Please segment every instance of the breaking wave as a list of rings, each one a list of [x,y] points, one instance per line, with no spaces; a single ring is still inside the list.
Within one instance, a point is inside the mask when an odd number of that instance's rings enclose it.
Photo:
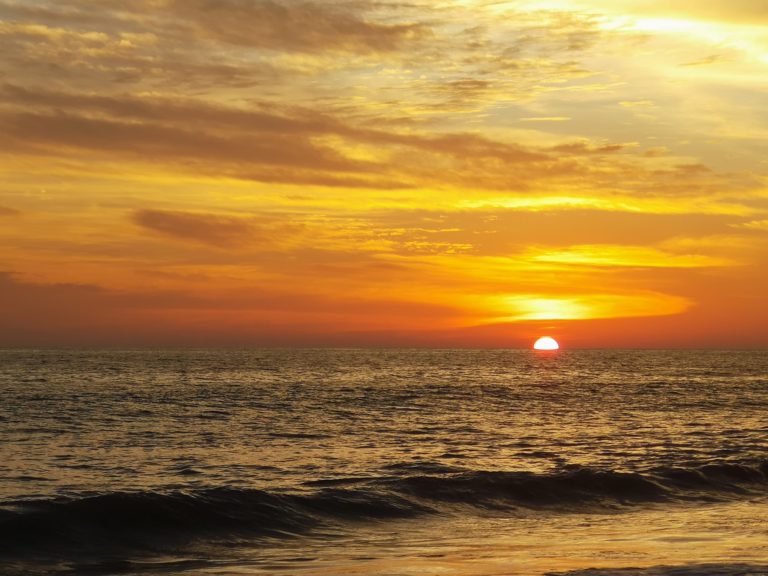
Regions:
[[[83,497],[9,502],[0,505],[0,554],[14,556],[41,550],[72,552],[116,546],[145,549],[200,540],[279,538],[302,534],[312,530],[333,529],[345,523],[412,517],[428,514],[471,513],[472,508],[520,513],[532,510],[565,513],[575,511],[613,511],[642,504],[716,501],[764,494],[768,481],[768,461],[749,464],[722,463],[690,468],[659,468],[644,474],[575,467],[548,474],[518,472],[458,471],[419,474],[419,467],[404,467],[404,474],[360,479],[346,478],[317,482],[305,491],[283,492],[221,487],[189,491],[116,492]]]

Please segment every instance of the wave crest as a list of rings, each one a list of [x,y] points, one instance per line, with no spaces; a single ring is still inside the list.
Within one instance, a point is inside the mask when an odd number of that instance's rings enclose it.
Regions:
[[[658,468],[646,474],[598,470],[578,466],[552,473],[471,471],[430,474],[336,479],[325,488],[302,492],[269,492],[261,490],[219,487],[193,491],[154,492],[119,492],[83,497],[5,503],[0,509],[0,553],[13,555],[40,548],[68,551],[116,546],[151,548],[159,541],[184,544],[197,539],[224,539],[234,537],[284,537],[352,521],[411,517],[426,514],[457,513],[457,507],[514,511],[539,510],[558,512],[619,509],[644,503],[711,501],[765,493],[768,482],[768,461],[755,464],[720,463],[691,468]]]

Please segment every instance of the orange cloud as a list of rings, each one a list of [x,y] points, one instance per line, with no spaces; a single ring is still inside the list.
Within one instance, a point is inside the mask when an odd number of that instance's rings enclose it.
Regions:
[[[242,219],[215,215],[165,211],[144,209],[136,211],[132,217],[135,223],[147,229],[169,236],[185,239],[190,239],[220,247],[228,247],[242,243],[254,233],[251,225]]]

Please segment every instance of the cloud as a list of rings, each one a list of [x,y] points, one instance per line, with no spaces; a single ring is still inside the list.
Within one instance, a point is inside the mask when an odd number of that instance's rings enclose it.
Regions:
[[[254,231],[253,225],[244,219],[217,215],[144,209],[135,211],[132,215],[132,220],[137,224],[142,227],[167,236],[197,241],[206,244],[219,247],[230,247],[240,244],[253,237]]]
[[[750,24],[768,22],[768,5],[762,0],[709,0],[705,2],[694,0],[656,0],[649,3],[648,11],[657,11],[681,17],[690,17],[716,21],[727,21]]]
[[[255,286],[235,291],[221,290],[201,296],[178,290],[115,291],[91,284],[57,283],[39,283],[22,280],[7,272],[0,272],[0,345],[140,345],[157,344],[208,345],[212,343],[240,345],[258,343],[269,345],[303,342],[321,345],[336,331],[353,329],[361,316],[367,319],[366,325],[375,330],[405,326],[419,318],[436,327],[457,313],[450,306],[385,298],[331,297],[285,290],[270,290]]]
[[[193,25],[197,35],[237,45],[275,50],[310,52],[343,50],[348,51],[386,52],[400,48],[403,43],[426,36],[430,32],[422,25],[413,23],[391,24],[372,21],[353,11],[354,4],[348,5],[325,2],[254,0],[220,0],[213,2],[206,0],[172,0],[167,4],[176,17]]]
[[[20,214],[20,211],[17,210],[9,207],[1,206],[0,207],[0,216],[14,216]]]
[[[764,230],[768,230],[768,220],[755,220],[751,221],[737,225],[739,227],[752,230],[758,230],[762,231]]]
[[[635,211],[612,211],[608,210],[568,209],[550,207],[544,210],[475,208],[468,210],[441,211],[437,210],[381,210],[369,213],[366,219],[367,227],[391,238],[395,242],[419,241],[423,242],[471,244],[473,254],[502,255],[518,250],[520,246],[557,247],[595,245],[616,246],[626,242],[629,237],[636,246],[656,244],[679,236],[681,230],[692,236],[699,237],[728,232],[740,221],[740,217],[702,214],[657,214]],[[679,252],[686,248],[677,247]]]
[[[617,152],[625,150],[631,146],[627,144],[611,144],[596,146],[591,145],[587,142],[574,142],[572,143],[560,144],[552,147],[551,150],[555,152],[568,154],[571,155],[594,154],[601,154]]]
[[[95,11],[85,3],[67,3],[67,7],[39,5],[33,7],[0,3],[0,50],[4,56],[0,64],[0,75],[21,82],[40,85],[77,86],[80,90],[104,93],[141,87],[166,92],[212,90],[227,86],[237,89],[245,89],[268,82],[274,84],[292,74],[301,74],[286,62],[276,63],[266,55],[252,55],[246,64],[237,54],[211,46],[209,51],[200,51],[198,38],[180,28],[176,18],[164,17],[157,4],[149,7],[142,2],[127,2],[110,6],[106,1],[100,3],[100,10]]]
[[[583,7],[602,9],[609,11],[620,10],[624,15],[643,16],[657,16],[752,24],[768,22],[768,7],[763,0],[709,0],[705,2],[698,0],[625,0],[619,3],[614,0],[581,0],[573,3]]]
[[[261,109],[256,106],[248,108],[217,105],[201,99],[147,95],[142,96],[108,95],[37,88],[33,89],[7,83],[0,86],[0,92],[6,101],[22,108],[42,109],[48,112],[66,110],[71,114],[92,116],[101,115],[125,121],[153,122],[165,125],[178,123],[200,127],[252,130],[274,134],[319,134],[331,132],[342,133],[351,132],[347,126],[328,115],[296,107],[291,110]]]
[[[591,198],[641,192],[644,199],[656,196],[705,197],[718,194],[724,187],[757,185],[739,181],[739,174],[719,174],[701,163],[657,161],[637,150],[635,144],[592,142],[587,139],[543,146],[506,141],[476,132],[401,130],[368,127],[357,121],[302,107],[273,105],[227,106],[200,99],[141,96],[79,94],[67,91],[35,89],[5,84],[0,90],[10,105],[0,111],[0,151],[69,159],[88,153],[93,160],[139,162],[162,166],[165,170],[272,183],[384,190],[399,190],[450,186],[528,194],[539,188],[557,189],[567,186],[578,195],[581,187]],[[610,209],[620,209],[621,202],[614,202]]]
[[[87,30],[91,28],[111,34],[122,32],[151,32],[178,44],[180,40],[198,41],[202,38],[237,46],[280,51],[315,52],[344,50],[353,51],[385,52],[396,50],[407,42],[431,36],[431,29],[406,17],[403,22],[392,22],[398,12],[389,10],[382,18],[379,13],[384,5],[371,2],[340,3],[293,0],[130,0],[124,2],[102,1],[100,11],[93,11],[88,0],[65,0],[56,3],[28,6],[0,1],[0,16],[14,23],[36,22],[53,29]]]
[[[507,180],[511,166],[530,166],[526,173],[514,172],[515,179],[540,177],[574,171],[578,166],[565,162],[573,153],[580,155],[588,149],[586,143],[576,148],[549,151],[491,139],[480,134],[395,132],[355,126],[319,112],[303,109],[278,110],[219,106],[189,99],[117,97],[31,89],[5,84],[0,90],[17,108],[0,113],[0,126],[4,133],[0,145],[31,154],[67,154],[71,149],[87,150],[95,154],[111,154],[153,163],[166,162],[186,170],[270,182],[312,183],[335,186],[346,184],[374,188],[401,188],[413,186],[409,179],[445,180],[446,172],[439,167],[447,162],[458,165],[450,172],[458,177],[460,166],[476,184],[484,182],[483,173],[502,171]],[[354,157],[355,147],[361,144],[375,147],[374,159]],[[602,147],[595,152],[613,152],[613,147]]]
[[[219,133],[153,123],[127,122],[60,113],[48,114],[19,112],[0,119],[6,145],[29,154],[58,155],[67,156],[72,149],[86,150],[95,155],[115,155],[144,162],[165,163],[180,169],[212,174],[234,176],[249,174],[258,180],[258,167],[290,167],[312,171],[372,172],[377,166],[375,162],[352,159],[327,146],[313,143],[308,135],[293,135],[289,133],[276,133],[267,138],[249,132]]]
[[[524,117],[520,118],[520,121],[525,122],[563,122],[571,120],[571,118],[566,116],[551,116],[549,117]]]
[[[690,67],[703,66],[713,64],[721,60],[721,56],[717,54],[713,54],[703,58],[695,60],[684,62],[679,65],[685,67]]]
[[[686,298],[653,292],[641,292],[630,294],[599,293],[542,295],[520,294],[497,297],[496,310],[508,310],[509,314],[496,318],[496,321],[576,320],[583,319],[623,318],[680,314],[692,305]]]
[[[735,265],[733,261],[719,257],[697,254],[676,254],[648,246],[629,246],[600,244],[598,245],[577,245],[558,250],[547,250],[531,249],[526,256],[534,261],[575,265],[601,267],[641,267],[684,268],[717,267]]]

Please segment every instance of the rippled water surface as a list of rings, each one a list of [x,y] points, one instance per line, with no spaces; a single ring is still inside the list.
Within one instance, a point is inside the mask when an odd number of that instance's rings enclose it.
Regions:
[[[757,351],[564,351],[553,353],[500,350],[301,350],[90,351],[86,350],[0,351],[0,563],[15,571],[86,571],[101,573],[170,573],[423,574],[666,574],[768,574],[768,530],[765,499],[768,480],[768,353]],[[640,572],[604,572],[634,567]]]

